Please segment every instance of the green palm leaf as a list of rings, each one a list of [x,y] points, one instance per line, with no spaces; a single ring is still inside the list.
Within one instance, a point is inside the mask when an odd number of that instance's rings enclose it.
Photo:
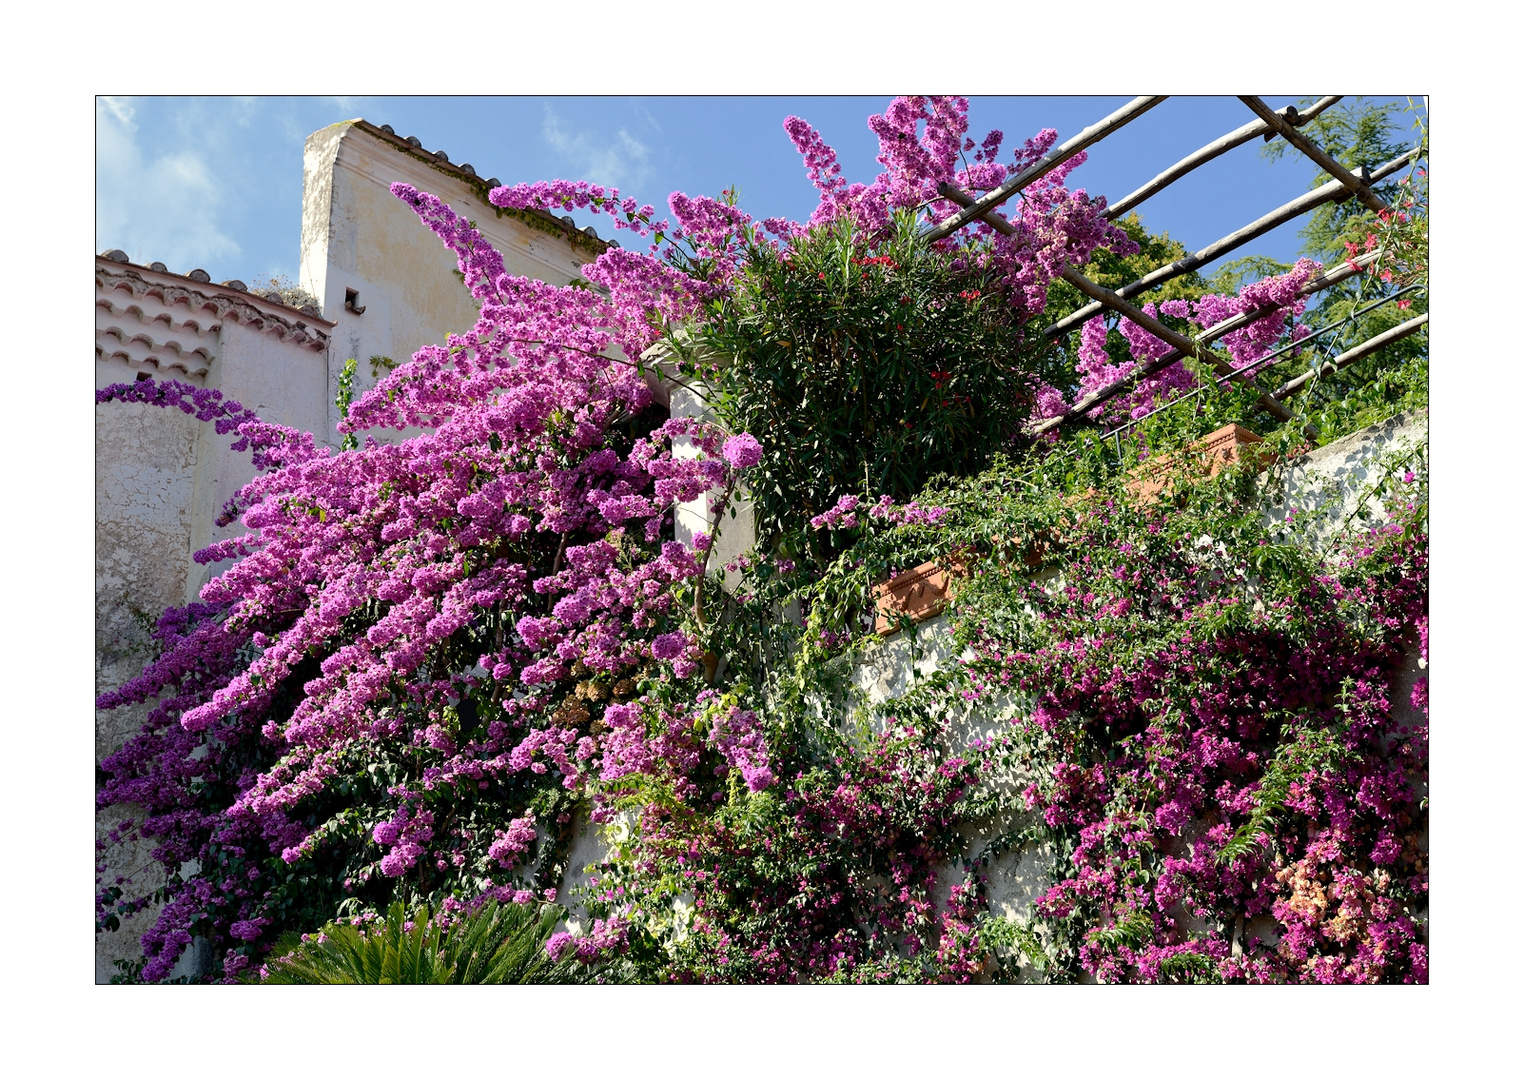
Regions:
[[[326,985],[359,984],[484,984],[577,983],[619,981],[619,969],[608,965],[586,965],[574,960],[552,961],[543,946],[567,911],[556,905],[501,904],[494,900],[461,915],[444,931],[430,917],[429,909],[422,905],[409,916],[401,901],[392,904],[385,919],[360,928],[346,923],[327,923],[320,933],[302,937],[291,932],[278,941],[266,966],[265,978],[253,973],[247,981],[281,984]]]

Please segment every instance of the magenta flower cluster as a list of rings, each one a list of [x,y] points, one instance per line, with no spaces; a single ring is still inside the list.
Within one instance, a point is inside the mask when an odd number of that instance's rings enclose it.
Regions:
[[[1150,317],[1168,316],[1188,320],[1203,330],[1238,314],[1267,310],[1271,313],[1219,339],[1234,367],[1240,369],[1256,364],[1284,340],[1296,342],[1311,331],[1295,319],[1305,310],[1306,298],[1298,294],[1304,284],[1322,268],[1313,260],[1301,259],[1290,271],[1251,283],[1229,298],[1210,293],[1193,302],[1179,299],[1144,304],[1141,310]],[[1119,318],[1116,327],[1126,342],[1131,359],[1116,364],[1106,349],[1108,331],[1104,318],[1092,318],[1081,327],[1076,369],[1081,378],[1075,400],[1127,377],[1139,368],[1172,352],[1174,348],[1128,318]],[[1181,391],[1193,389],[1198,382],[1184,364],[1177,362],[1139,381],[1137,388],[1088,414],[1095,419],[1107,412],[1138,418]],[[1071,405],[1056,393],[1038,403],[1037,416],[1059,415]]]
[[[883,495],[867,509],[865,517],[861,515],[861,508],[866,504],[857,495],[841,496],[835,506],[810,520],[810,527],[817,530],[840,531],[852,529],[867,521],[876,521],[886,526],[901,525],[935,526],[941,523],[950,511],[944,507],[925,507],[915,500],[897,505],[889,495]]]
[[[1021,739],[1057,750],[1024,791],[1025,807],[1072,850],[1059,879],[1034,905],[1063,959],[1103,981],[1190,981],[1194,972],[1233,982],[1427,982],[1425,813],[1420,802],[1427,775],[1427,698],[1415,690],[1407,718],[1389,697],[1407,648],[1423,649],[1427,631],[1427,544],[1410,501],[1331,566],[1256,605],[1243,593],[1259,562],[1251,551],[1207,546],[1105,504],[1077,516],[1064,543],[1072,546],[1061,589],[1032,584],[1017,590],[1041,629],[1034,643],[988,625],[976,629],[968,667],[978,699],[1014,691],[1032,696],[1032,712],[1015,723]]]
[[[518,773],[557,775],[566,790],[580,790],[603,755],[586,711],[558,709],[556,689],[576,670],[611,684],[662,664],[679,680],[699,669],[699,653],[674,607],[674,593],[701,573],[693,552],[659,535],[672,506],[725,486],[760,457],[756,441],[691,420],[673,419],[623,453],[609,445],[609,423],[646,407],[651,392],[636,371],[607,361],[619,326],[597,294],[506,275],[499,255],[442,201],[399,184],[394,189],[452,249],[482,312],[477,326],[440,347],[425,348],[353,405],[344,428],[421,426],[423,436],[338,454],[314,449],[312,437],[265,424],[215,393],[168,382],[109,387],[98,397],[183,408],[238,433],[264,469],[235,499],[248,532],[201,553],[202,559],[240,558],[203,589],[204,602],[161,622],[162,655],[139,679],[100,700],[102,708],[160,697],[150,728],[107,762],[101,805],[133,799],[153,808],[147,820],[119,834],[166,836],[157,856],[175,865],[232,845],[240,858],[264,850],[290,866],[315,859],[334,833],[311,824],[310,809],[366,747],[418,747],[436,758],[415,787],[392,790],[393,814],[370,828],[383,878],[466,864],[477,833],[438,819],[425,803],[435,791],[485,789]],[[144,977],[162,977],[189,941],[192,916],[200,933],[237,942],[271,897],[258,881],[196,880],[168,904],[144,942],[152,959]],[[219,765],[219,750],[251,740],[279,751],[270,766],[245,773],[227,806],[189,810],[187,792]],[[532,818],[520,816],[486,843],[497,866],[510,867],[528,849]],[[462,738],[442,717],[470,696],[494,699],[495,715],[470,738]],[[749,769],[765,769],[765,751],[740,731],[726,750]],[[463,668],[441,670],[436,658],[496,626]],[[695,443],[697,458],[674,458],[670,443],[679,434]],[[212,888],[228,913],[207,923]],[[101,900],[123,912],[120,883]],[[299,674],[295,706],[281,705]]]

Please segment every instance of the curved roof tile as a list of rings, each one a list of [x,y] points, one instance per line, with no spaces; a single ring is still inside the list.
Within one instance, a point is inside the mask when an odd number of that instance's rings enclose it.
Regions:
[[[267,297],[240,291],[229,285],[206,290],[192,286],[203,284],[193,275],[176,275],[166,271],[157,271],[169,277],[177,277],[188,284],[151,281],[133,269],[111,270],[106,264],[119,261],[102,255],[97,264],[97,289],[108,295],[97,298],[97,304],[114,313],[126,309],[126,304],[119,307],[110,297],[117,292],[125,292],[134,298],[154,297],[174,314],[183,305],[186,313],[179,323],[193,326],[200,332],[200,320],[191,318],[203,312],[210,312],[216,320],[228,320],[276,334],[281,338],[314,350],[321,350],[328,343],[327,329],[337,325],[321,318],[312,307],[294,309]],[[275,311],[262,310],[260,303],[281,310]],[[176,324],[172,313],[169,325]],[[204,332],[217,328],[213,323]],[[250,297],[257,297],[259,304],[252,302]]]

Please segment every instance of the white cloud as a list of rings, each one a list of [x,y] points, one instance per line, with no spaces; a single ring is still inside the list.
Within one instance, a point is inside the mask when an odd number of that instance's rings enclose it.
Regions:
[[[621,128],[614,144],[602,142],[585,133],[568,131],[559,116],[547,104],[542,132],[545,141],[576,169],[576,179],[585,179],[605,186],[632,187],[645,183],[651,178],[650,149]]]
[[[131,102],[120,99],[98,98],[96,111],[97,149],[97,249],[122,248],[137,262],[161,261],[180,274],[199,266],[218,276],[235,272],[230,263],[240,254],[240,246],[218,225],[225,192],[196,146],[177,148],[147,160],[137,142]]]
[[[131,122],[135,112],[130,103],[125,99],[108,96],[98,98],[99,105],[109,111],[114,118],[125,128],[129,131],[136,131],[137,126]]]
[[[634,108],[638,109],[646,123],[654,130],[658,132],[662,131],[661,126],[654,114],[637,99],[630,99],[630,103]]]

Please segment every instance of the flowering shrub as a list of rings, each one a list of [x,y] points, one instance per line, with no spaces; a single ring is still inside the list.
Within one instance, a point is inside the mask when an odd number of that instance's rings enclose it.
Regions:
[[[442,348],[426,348],[353,405],[345,425],[423,426],[422,437],[333,455],[207,390],[145,382],[107,388],[98,398],[175,405],[235,429],[266,469],[235,500],[251,533],[199,553],[202,562],[243,556],[202,590],[205,603],[167,615],[160,625],[161,657],[138,679],[101,700],[101,707],[160,698],[143,732],[104,764],[100,804],[136,800],[146,812],[124,835],[158,839],[155,857],[172,870],[193,859],[206,870],[186,881],[175,876],[158,897],[123,898],[124,880],[102,891],[103,920],[158,898],[168,902],[145,940],[147,979],[163,978],[195,933],[231,949],[219,965],[230,978],[285,928],[321,923],[343,901],[381,903],[400,887],[431,898],[501,889],[544,830],[564,829],[597,753],[592,727],[603,702],[636,696],[640,680],[689,677],[698,667],[695,646],[682,629],[676,597],[701,572],[692,552],[662,535],[669,508],[729,479],[756,451],[693,421],[671,420],[633,439],[624,421],[643,413],[650,393],[637,373],[599,358],[614,333],[587,328],[587,293],[509,277],[478,234],[438,201],[398,184],[398,192],[448,242],[483,308],[477,328]],[[696,440],[698,459],[673,460],[668,441],[677,434]],[[543,857],[535,867],[543,884],[559,871]]]
[[[1009,207],[1014,234],[1006,236],[982,222],[931,246],[920,239],[917,210],[938,221],[960,209],[936,194],[942,180],[976,191],[995,186],[1051,149],[1057,132],[1045,130],[1019,148],[1009,164],[998,161],[1004,136],[995,130],[977,144],[969,137],[966,98],[898,98],[868,125],[878,135],[883,172],[870,184],[846,182],[833,151],[805,120],[792,116],[784,123],[821,198],[806,225],[771,219],[757,224],[732,202],[672,196],[676,227],[597,185],[554,182],[500,189],[491,196],[497,205],[549,209],[585,208],[613,215],[616,226],[689,243],[642,265],[638,282],[590,269],[589,280],[609,285],[624,326],[633,327],[625,351],[651,343],[660,322],[682,377],[699,377],[722,423],[760,439],[761,458],[748,486],[764,539],[783,548],[809,548],[820,566],[832,551],[803,526],[843,495],[867,488],[907,500],[936,473],[968,474],[1011,445],[1043,389],[1072,381],[1060,358],[1022,327],[1045,308],[1048,287],[1066,263],[1083,264],[1099,249],[1133,253],[1138,244],[1104,219],[1105,201],[1065,187],[1063,180],[1086,159],[1079,154],[1042,178]],[[634,266],[641,256],[611,252],[607,268]]]
[[[797,238],[781,252],[763,244],[752,250],[732,293],[695,337],[700,356],[727,357],[727,364],[708,376],[715,408],[726,424],[761,434],[761,459],[749,489],[764,543],[796,551],[820,546],[805,525],[847,493],[868,489],[908,500],[936,473],[976,472],[996,452],[1010,449],[1041,385],[1059,377],[1055,357],[1022,334],[1019,311],[993,265],[977,266],[963,253],[922,243],[914,217],[900,212],[880,235],[862,235],[845,219]]]
[[[691,841],[697,821],[660,818],[670,848],[644,846],[617,886],[639,896],[692,896],[694,928],[674,947],[691,978],[949,979],[979,976],[1126,981],[1426,981],[1427,686],[1421,674],[1408,692],[1403,664],[1427,657],[1426,474],[1420,460],[1389,468],[1382,495],[1390,517],[1357,527],[1321,565],[1301,537],[1269,532],[1243,470],[1167,491],[1163,500],[1139,507],[1124,493],[1129,476],[1104,457],[1087,494],[1074,494],[1071,474],[1055,466],[1025,472],[1017,485],[1008,465],[924,494],[937,518],[905,514],[897,526],[848,495],[816,523],[853,542],[822,577],[804,581],[764,560],[749,570],[725,653],[747,677],[767,684],[781,803],[733,800],[705,827],[729,826],[721,837]],[[954,665],[867,714],[915,776],[941,769],[953,786],[924,814],[914,785],[862,788],[885,753],[849,736],[865,715],[843,682],[842,651],[872,624],[856,620],[872,583],[898,566],[952,554],[973,573],[959,584],[952,615]],[[901,881],[900,904],[925,903],[922,941],[896,937],[907,909],[874,909],[859,890],[866,851],[897,851],[848,805],[912,822],[922,848]],[[1054,859],[1049,883],[1013,922],[986,914],[991,861],[1047,851]],[[777,947],[777,957],[811,956],[791,967],[758,967],[801,908],[827,936]],[[1007,725],[993,738],[952,737],[960,710]],[[789,602],[809,613],[804,626],[759,624]],[[758,875],[804,857],[811,871],[795,880]],[[952,892],[937,904],[929,883],[952,871]],[[826,823],[798,812],[819,806],[824,785]],[[789,833],[786,809],[810,828]]]
[[[1393,700],[1405,655],[1426,649],[1427,561],[1424,479],[1410,469],[1389,485],[1390,521],[1357,533],[1323,566],[1265,530],[1243,477],[1203,484],[1179,494],[1176,504],[1139,507],[1107,494],[1064,507],[1061,530],[1047,529],[1048,555],[1061,569],[1058,578],[1026,582],[1021,561],[986,560],[959,600],[958,635],[971,651],[966,670],[975,701],[1014,696],[1025,703],[994,759],[1027,778],[1020,798],[1033,832],[1061,853],[1055,883],[1033,904],[1024,952],[1053,979],[1088,973],[1104,981],[1425,981],[1427,695],[1421,678],[1409,701]],[[1031,501],[999,507],[998,485],[983,477],[966,488],[986,538],[1031,536],[1054,519]]]

